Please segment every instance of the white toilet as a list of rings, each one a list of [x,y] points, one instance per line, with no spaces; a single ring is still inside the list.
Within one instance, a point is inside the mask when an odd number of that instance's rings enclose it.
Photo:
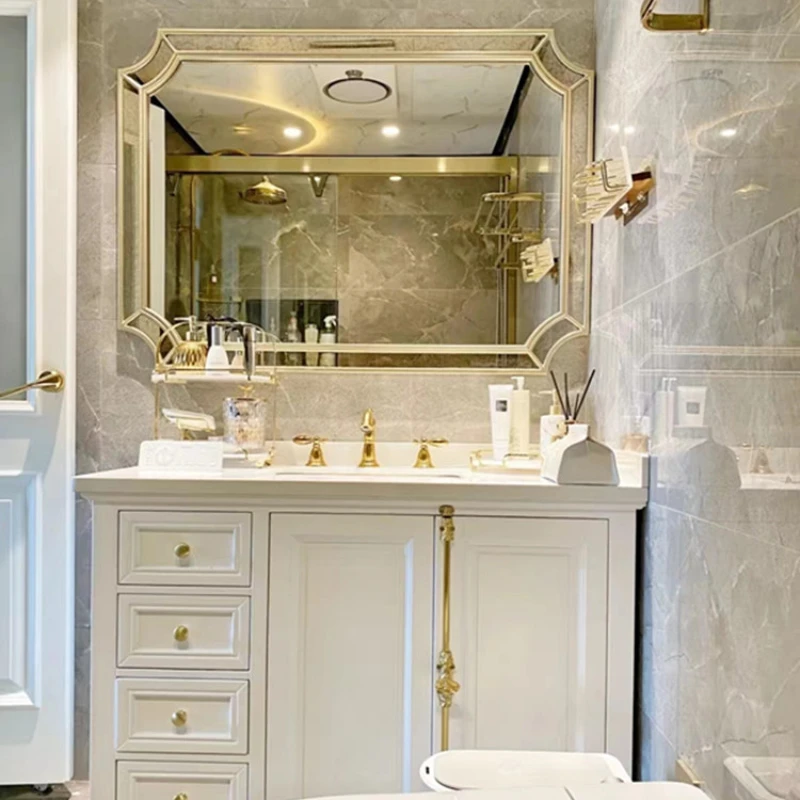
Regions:
[[[482,750],[451,750],[434,754],[424,761],[420,769],[420,775],[425,785],[438,792],[448,792],[483,789],[500,789],[542,787],[554,787],[630,783],[631,779],[622,765],[615,757],[605,754],[580,753]]]

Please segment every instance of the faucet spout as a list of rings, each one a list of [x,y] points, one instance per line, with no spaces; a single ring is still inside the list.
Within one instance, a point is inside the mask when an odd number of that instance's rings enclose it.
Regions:
[[[362,416],[361,429],[364,435],[361,460],[358,467],[378,467],[379,465],[376,457],[375,438],[376,421],[372,409],[367,409]]]

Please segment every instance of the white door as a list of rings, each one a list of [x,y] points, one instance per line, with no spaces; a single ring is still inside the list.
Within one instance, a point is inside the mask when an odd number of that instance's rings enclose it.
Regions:
[[[416,771],[431,751],[433,666],[432,616],[433,588],[434,518],[426,517],[378,515],[278,514],[271,516],[268,692],[268,730],[267,799],[284,800],[325,795],[400,792],[422,789]]]
[[[46,370],[56,370],[66,375],[66,389],[58,394],[35,390],[0,401],[0,785],[62,782],[72,776],[73,636],[73,559],[74,341],[75,170],[76,155],[76,12],[74,0],[0,0],[0,288],[3,340],[0,352],[0,393],[29,382]]]
[[[606,601],[608,537],[606,521],[535,518],[485,518],[456,516],[452,556],[451,645],[456,667],[455,678],[462,686],[452,702],[450,748],[604,752],[606,707]]]

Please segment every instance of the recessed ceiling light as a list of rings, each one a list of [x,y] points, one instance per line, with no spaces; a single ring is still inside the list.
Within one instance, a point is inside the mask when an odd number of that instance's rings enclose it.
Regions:
[[[393,175],[389,177],[389,181],[394,182],[399,182],[403,180],[402,176],[398,175]]]
[[[382,135],[388,138],[392,138],[397,137],[400,133],[400,128],[395,125],[384,125],[381,130]]]
[[[618,124],[613,124],[609,126],[609,130],[613,133],[619,133],[622,127]]]
[[[634,134],[636,130],[635,126],[629,125],[624,127],[624,132],[626,135],[630,135]]]
[[[724,138],[733,138],[738,134],[738,130],[734,128],[725,128],[720,131],[720,136]]]
[[[293,126],[289,126],[283,129],[283,134],[286,138],[293,139],[297,139],[301,137],[303,132],[299,127]]]
[[[250,126],[243,124],[237,124],[239,125],[234,125],[232,129],[235,133],[240,134],[249,134],[254,130]]]

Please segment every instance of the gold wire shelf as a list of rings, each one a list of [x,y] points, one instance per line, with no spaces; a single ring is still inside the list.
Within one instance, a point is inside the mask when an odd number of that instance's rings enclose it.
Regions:
[[[499,240],[499,247],[494,266],[508,268],[512,266],[507,258],[512,245],[529,245],[542,244],[544,237],[545,198],[542,192],[491,192],[483,195],[472,224],[472,230],[479,235]]]
[[[641,7],[641,21],[645,29],[652,32],[689,32],[706,33],[710,28],[710,0],[702,0],[702,11],[696,14],[680,13],[655,13],[659,0],[644,0]]]

